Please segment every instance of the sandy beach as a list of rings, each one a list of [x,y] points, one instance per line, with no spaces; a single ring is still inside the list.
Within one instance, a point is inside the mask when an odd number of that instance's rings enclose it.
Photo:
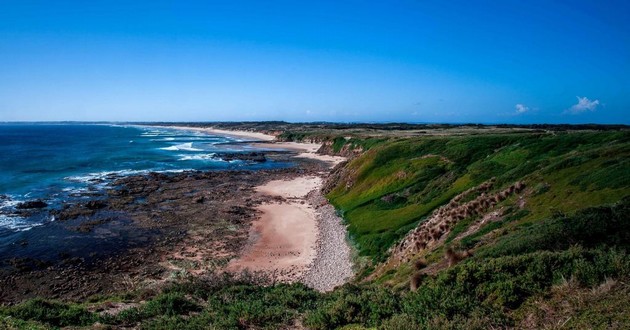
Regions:
[[[325,155],[307,152],[306,152],[296,155],[295,157],[299,158],[314,159],[322,161],[328,163],[332,167],[346,160],[346,158],[345,157],[337,156]]]
[[[261,272],[273,276],[276,281],[290,282],[301,278],[304,274],[316,255],[315,245],[317,237],[317,231],[315,211],[311,205],[303,202],[309,192],[318,189],[322,181],[320,177],[298,177],[291,180],[279,180],[271,181],[255,189],[260,193],[271,196],[277,196],[287,199],[287,202],[275,203],[266,203],[257,208],[263,215],[253,223],[249,237],[249,245],[240,258],[233,260],[226,269],[231,272],[237,272],[247,269],[253,272]]]
[[[320,191],[328,172],[332,167],[347,159],[344,157],[318,154],[321,145],[316,143],[277,142],[274,136],[255,132],[221,130],[180,126],[167,126],[171,128],[199,131],[207,133],[249,138],[257,141],[254,146],[269,150],[287,150],[295,153],[292,157],[300,159],[322,161],[325,165],[321,171],[285,179],[269,181],[253,188],[260,197],[269,201],[257,206],[256,210],[260,215],[251,225],[245,247],[237,258],[232,259],[224,269],[229,272],[238,273],[245,271],[264,274],[279,282],[301,282],[321,291],[328,291],[344,283],[353,275],[350,248],[346,240],[346,230],[341,218],[336,215],[335,210],[327,201]]]
[[[239,258],[233,259],[225,269],[230,272],[237,273],[247,270],[254,273],[262,273],[272,277],[274,281],[285,282],[302,282],[311,287],[321,291],[328,291],[346,282],[353,274],[350,248],[346,240],[346,231],[341,219],[336,215],[334,207],[328,203],[320,191],[323,181],[322,177],[306,175],[288,180],[273,180],[255,188],[257,192],[264,195],[281,198],[282,202],[271,202],[260,205],[257,209],[262,214],[260,218],[255,220],[250,230],[247,247]]]
[[[260,141],[271,141],[275,140],[275,136],[257,132],[243,131],[237,131],[216,129],[209,127],[208,128],[204,127],[175,126],[174,126],[152,126],[157,127],[177,129],[184,130],[202,132],[210,134],[214,134],[228,136],[238,138],[243,138]]]
[[[271,143],[258,143],[255,145],[262,148],[273,149],[282,149],[287,150],[304,153],[316,153],[321,146],[321,144],[315,143],[310,143],[288,142],[281,142],[275,141]]]

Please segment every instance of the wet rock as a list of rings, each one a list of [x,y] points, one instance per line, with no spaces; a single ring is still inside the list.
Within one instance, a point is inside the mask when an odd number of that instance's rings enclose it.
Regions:
[[[193,197],[193,202],[198,203],[203,203],[205,200],[205,196],[201,195],[200,195]]]
[[[224,153],[216,155],[213,157],[227,161],[231,161],[238,160],[252,162],[256,162],[260,163],[268,161],[267,160],[264,153],[253,152],[249,153]]]
[[[97,219],[85,221],[77,226],[69,228],[76,231],[85,233],[90,232],[94,229],[94,227],[98,226],[113,220],[112,218],[104,218],[100,219]]]
[[[71,206],[67,205],[61,210],[55,210],[49,213],[54,216],[55,216],[57,220],[64,221],[77,218],[81,216],[88,216],[92,214],[93,210],[87,210],[76,205]]]
[[[103,208],[107,206],[108,205],[104,202],[99,200],[92,200],[85,203],[85,207],[91,210],[94,210]]]
[[[41,200],[31,200],[33,201],[29,201],[18,203],[16,206],[17,209],[37,209],[44,208],[48,206],[49,205]]]

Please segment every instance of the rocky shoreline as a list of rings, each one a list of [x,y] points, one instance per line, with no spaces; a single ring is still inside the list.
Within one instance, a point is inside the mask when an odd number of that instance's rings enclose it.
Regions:
[[[338,216],[334,207],[330,205],[321,193],[321,188],[308,193],[307,202],[315,206],[318,232],[316,244],[316,255],[309,269],[301,280],[306,285],[320,291],[331,291],[336,287],[345,283],[355,274],[352,268],[351,249],[346,238],[346,229],[342,219]]]
[[[53,259],[38,258],[36,251],[30,255],[21,252],[0,262],[0,304],[13,304],[30,298],[41,297],[68,300],[81,300],[94,295],[111,295],[133,290],[158,290],[162,284],[191,276],[199,276],[218,271],[242,252],[248,239],[250,225],[259,215],[256,206],[280,199],[256,193],[254,188],[271,180],[285,180],[307,175],[321,175],[329,171],[329,163],[320,160],[294,157],[297,153],[270,153],[252,155],[257,159],[289,160],[296,163],[295,167],[275,170],[191,172],[165,174],[155,173],[119,178],[109,185],[105,195],[93,196],[85,202],[66,205],[59,209],[48,211],[58,219],[54,225],[87,239],[99,239],[107,243],[102,251],[96,243],[79,248],[51,252]],[[341,282],[332,278],[336,274],[343,279],[347,278],[348,269],[332,270],[323,261],[333,256],[326,246],[332,229],[328,216],[322,216],[318,209],[318,228],[322,231],[318,238],[316,257],[309,274],[321,269],[329,272],[328,276],[320,276],[321,281],[308,280],[308,274],[303,281],[317,289],[326,290]],[[326,204],[320,194],[317,200],[310,198],[305,201],[315,206]],[[27,241],[15,251],[28,251],[34,244]],[[331,263],[349,265],[349,259],[346,264],[335,261]]]

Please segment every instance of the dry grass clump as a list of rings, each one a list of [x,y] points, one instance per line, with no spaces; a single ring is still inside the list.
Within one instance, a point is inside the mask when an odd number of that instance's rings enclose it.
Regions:
[[[427,276],[427,275],[420,272],[416,272],[411,276],[410,283],[410,290],[412,291],[416,291],[420,285]]]
[[[448,262],[448,266],[451,267],[468,257],[472,256],[472,252],[468,250],[461,252],[459,252],[455,251],[450,247],[446,249],[445,254],[446,259],[447,258]]]
[[[471,217],[476,217],[485,213],[491,208],[510,197],[512,194],[521,192],[526,186],[524,182],[519,181],[500,191],[495,193],[489,193],[495,182],[494,178],[476,187],[469,189],[453,198],[449,203],[435,210],[430,218],[426,221],[422,223],[411,232],[397,245],[391,249],[391,259],[401,261],[408,260],[408,256],[412,255],[422,250],[435,246],[438,241],[445,237],[458,222]],[[476,194],[479,196],[467,202],[462,201],[468,198]]]
[[[426,260],[422,259],[416,259],[413,264],[415,270],[417,271],[422,269],[426,267],[427,265],[427,264]]]

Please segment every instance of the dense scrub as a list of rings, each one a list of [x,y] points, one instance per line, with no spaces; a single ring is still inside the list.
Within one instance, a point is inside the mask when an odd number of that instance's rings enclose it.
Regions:
[[[0,309],[0,324],[10,325],[20,328],[28,324],[43,328],[65,326],[85,326],[140,327],[144,329],[206,329],[210,328],[229,329],[260,328],[274,329],[282,325],[292,324],[301,314],[313,307],[320,294],[299,284],[290,285],[282,284],[267,287],[256,285],[248,281],[237,280],[227,277],[215,277],[203,279],[191,279],[191,281],[172,285],[143,303],[125,309],[115,314],[108,314],[109,306],[115,305],[106,299],[95,303],[73,304],[38,299],[26,302],[17,306]],[[148,292],[136,292],[129,295],[124,301],[140,301]],[[111,297],[115,302],[121,298]]]

